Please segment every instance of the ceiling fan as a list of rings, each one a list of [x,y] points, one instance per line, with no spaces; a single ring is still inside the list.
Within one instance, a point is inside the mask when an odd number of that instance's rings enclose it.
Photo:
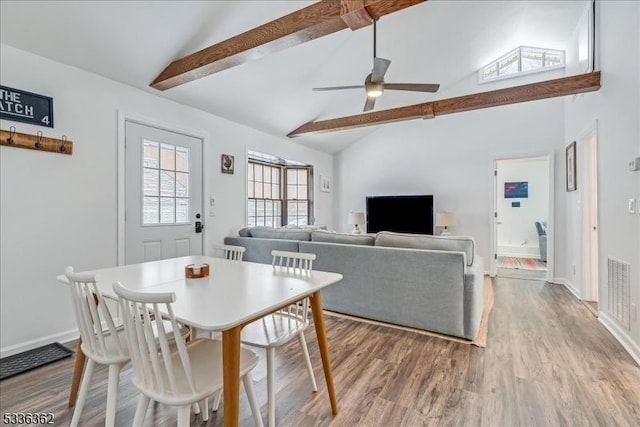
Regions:
[[[313,88],[314,91],[328,91],[333,90],[356,89],[364,88],[367,96],[363,111],[369,111],[373,109],[377,98],[382,94],[385,89],[424,92],[436,92],[439,88],[439,84],[392,83],[384,83],[384,76],[391,62],[387,59],[376,57],[376,19],[373,24],[373,68],[371,73],[367,75],[363,85],[341,86],[331,87]]]

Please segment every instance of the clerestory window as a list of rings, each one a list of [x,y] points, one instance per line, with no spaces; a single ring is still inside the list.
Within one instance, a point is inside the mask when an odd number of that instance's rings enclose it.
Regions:
[[[565,51],[521,46],[520,46],[483,67],[479,71],[479,82],[482,83],[527,74],[565,67]]]

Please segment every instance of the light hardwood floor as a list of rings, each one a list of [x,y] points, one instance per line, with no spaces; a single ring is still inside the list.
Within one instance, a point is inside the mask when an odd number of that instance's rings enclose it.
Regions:
[[[490,319],[487,348],[483,349],[404,331],[325,316],[340,412],[335,418],[331,414],[313,328],[307,335],[319,388],[318,393],[312,393],[296,343],[283,348],[277,355],[277,422],[284,426],[573,426],[640,426],[640,368],[588,310],[563,287],[538,281],[501,278],[494,281],[495,303]],[[67,406],[72,359],[68,359],[0,382],[0,405],[3,412],[54,412],[57,425],[67,426],[72,415]],[[107,372],[98,367],[82,418],[84,426],[104,426]],[[124,369],[119,391],[117,426],[131,426],[138,394],[130,381],[131,371]],[[147,414],[146,426],[175,426],[175,410],[155,404]],[[257,394],[266,420],[266,369],[263,357],[254,374]],[[246,397],[241,393],[241,425],[253,426]],[[222,426],[222,408],[207,424],[193,414],[192,425]]]

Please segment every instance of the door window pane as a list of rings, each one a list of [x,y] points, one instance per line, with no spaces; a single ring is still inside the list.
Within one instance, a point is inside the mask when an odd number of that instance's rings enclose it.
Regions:
[[[175,196],[175,172],[171,172],[162,170],[160,172],[160,195],[170,197]]]
[[[171,224],[175,223],[175,198],[161,197],[160,200],[160,222],[163,224]]]
[[[167,144],[161,144],[160,153],[160,168],[167,170],[175,170],[175,146]]]
[[[176,164],[175,171],[188,172],[189,170],[189,149],[182,147],[176,147]]]
[[[182,223],[189,223],[189,199],[183,198],[176,198],[176,217],[175,222],[179,224]]]
[[[143,171],[144,176],[143,179],[143,196],[159,196],[159,177],[158,170],[154,169],[144,168]]]
[[[150,141],[143,141],[142,172],[143,187],[142,192],[142,225],[169,224],[179,224],[190,223],[190,172],[189,167],[190,151],[188,147],[182,147],[169,144]]]
[[[143,167],[159,168],[159,144],[154,142],[148,141],[143,141]]]
[[[176,172],[176,197],[189,197],[189,174],[187,173]]]
[[[159,224],[159,197],[143,197],[143,224]]]

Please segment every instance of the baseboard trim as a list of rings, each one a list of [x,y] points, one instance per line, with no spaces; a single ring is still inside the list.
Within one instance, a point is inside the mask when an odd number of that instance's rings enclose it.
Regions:
[[[13,345],[0,348],[0,358],[4,358],[16,354],[33,349],[38,347],[56,342],[60,342],[62,343],[74,340],[79,337],[79,332],[77,328],[68,331],[43,337],[33,340]]]
[[[604,312],[600,310],[598,319],[605,327],[616,339],[640,367],[640,346],[634,342],[627,332],[620,328],[616,321],[611,318]]]
[[[568,279],[562,278],[553,278],[553,283],[564,285],[574,296],[580,300],[582,300],[582,298],[580,292]]]

